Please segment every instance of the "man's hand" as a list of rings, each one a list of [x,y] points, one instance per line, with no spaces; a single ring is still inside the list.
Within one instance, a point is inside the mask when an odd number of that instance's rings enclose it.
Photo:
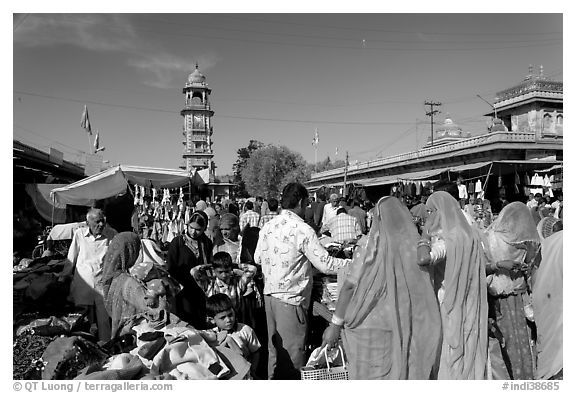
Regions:
[[[328,350],[329,349],[336,347],[340,336],[340,332],[342,327],[331,323],[325,330],[323,334],[321,347],[328,346]]]

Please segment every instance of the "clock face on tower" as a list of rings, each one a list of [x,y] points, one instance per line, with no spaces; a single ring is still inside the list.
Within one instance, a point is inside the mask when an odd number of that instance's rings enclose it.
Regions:
[[[203,115],[201,114],[195,114],[193,118],[195,128],[200,127],[203,125]]]

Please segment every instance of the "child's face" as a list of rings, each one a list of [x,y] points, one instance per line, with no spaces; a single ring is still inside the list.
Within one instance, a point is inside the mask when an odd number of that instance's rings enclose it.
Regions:
[[[233,272],[231,268],[223,268],[220,267],[213,269],[214,274],[218,279],[227,284],[229,284],[233,274]]]
[[[212,321],[216,326],[219,330],[229,331],[233,329],[235,324],[235,313],[233,309],[230,309],[225,311],[218,313],[212,318],[211,317]]]

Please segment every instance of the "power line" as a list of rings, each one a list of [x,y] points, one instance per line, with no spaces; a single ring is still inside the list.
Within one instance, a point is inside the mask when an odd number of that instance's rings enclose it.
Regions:
[[[323,45],[307,43],[293,43],[274,41],[270,41],[262,40],[224,37],[211,35],[193,34],[178,32],[173,33],[169,32],[164,32],[138,27],[137,29],[142,32],[147,32],[155,34],[174,36],[228,41],[281,46],[288,46],[305,47],[329,49],[342,49],[359,50],[367,52],[388,52],[427,52],[431,51],[438,52],[492,50],[528,48],[557,45],[562,45],[562,39],[557,40],[558,42],[542,44],[506,46],[490,47],[474,47],[468,46],[460,48],[435,48],[437,47],[417,48],[395,47],[391,48],[364,46],[366,45],[349,46]],[[124,31],[119,28],[113,27],[108,27],[109,30],[119,30]],[[425,42],[415,42],[418,44],[428,44]]]
[[[366,36],[350,37],[338,37],[321,35],[317,35],[290,33],[278,33],[266,31],[223,27],[212,24],[205,24],[207,25],[196,23],[192,24],[188,23],[181,23],[154,18],[148,18],[149,20],[158,22],[173,26],[184,26],[192,28],[213,29],[211,30],[240,32],[254,34],[285,37],[294,37],[310,39],[335,40],[342,41],[359,42],[363,39],[371,43],[375,42],[380,43],[397,43],[399,44],[414,43],[414,40],[401,40],[379,39],[372,38],[366,39]],[[498,42],[515,43],[524,43],[543,42],[556,41],[562,38],[546,38],[542,39],[522,40],[500,40],[480,41],[475,40],[473,41],[435,41],[432,43],[439,43],[443,44],[452,43],[494,43]]]
[[[405,31],[370,28],[363,26],[362,31],[371,31],[389,33],[412,34],[418,33],[428,35],[459,35],[457,36],[466,35],[541,35],[562,34],[562,31],[558,32],[545,32],[539,33],[529,32],[521,33],[523,32],[511,33],[485,32],[481,33],[462,32],[454,33],[431,32],[411,31]],[[277,21],[278,20],[273,21],[256,18],[250,18],[225,15],[217,15],[219,16],[232,19],[250,21],[255,21],[274,24],[275,25],[283,24],[284,25],[290,25],[303,26],[317,28],[325,28],[341,30],[358,30],[357,28],[339,25],[324,25],[299,23],[295,22]]]
[[[14,26],[13,31],[14,32],[20,27],[30,14],[24,14],[24,15],[20,21]]]
[[[352,125],[393,125],[412,124],[411,122],[395,121],[358,122],[342,121],[338,122],[334,121],[318,120],[285,119],[277,118],[254,117],[248,116],[241,116],[223,115],[219,114],[218,118],[234,119],[241,120],[269,121],[278,122],[312,124]],[[87,104],[100,105],[110,107],[115,107],[127,109],[132,109],[153,112],[158,112],[174,114],[180,114],[180,111],[167,110],[156,108],[149,108],[117,104],[112,104],[89,100],[85,100],[73,99],[43,94],[20,91],[14,91],[15,94],[27,95],[44,98],[60,100],[70,102]]]

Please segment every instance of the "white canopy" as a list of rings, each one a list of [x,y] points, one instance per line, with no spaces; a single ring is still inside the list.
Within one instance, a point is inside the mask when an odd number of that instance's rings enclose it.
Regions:
[[[56,188],[51,191],[51,197],[56,202],[65,204],[91,206],[95,200],[103,199],[114,196],[125,192],[128,183],[135,184],[146,187],[151,187],[159,189],[164,188],[172,188],[181,187],[189,184],[189,181],[197,185],[205,183],[205,182],[197,171],[190,175],[187,171],[183,170],[156,168],[122,165],[118,165],[64,187]]]

